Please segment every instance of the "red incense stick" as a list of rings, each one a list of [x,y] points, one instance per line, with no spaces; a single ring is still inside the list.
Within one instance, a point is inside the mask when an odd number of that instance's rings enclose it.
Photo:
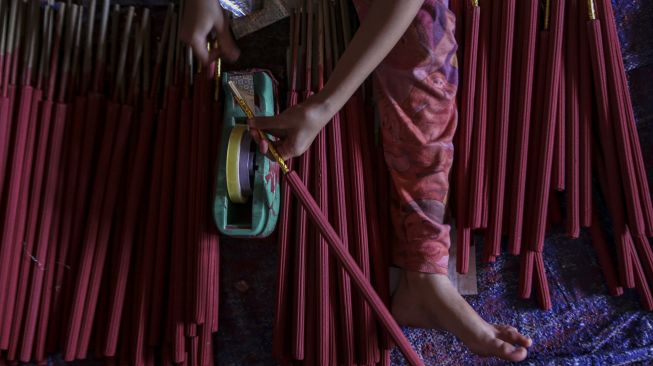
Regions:
[[[335,230],[342,239],[345,247],[349,249],[349,231],[346,198],[346,189],[345,172],[341,117],[341,113],[336,113],[327,128],[329,146],[330,176],[331,191],[333,199],[332,210],[332,218]],[[338,327],[339,331],[337,342],[339,357],[346,366],[354,363],[355,354],[353,309],[352,303],[351,280],[343,268],[338,266],[337,274],[339,306]],[[339,55],[337,30],[335,24],[335,9],[324,2],[329,19],[327,23],[329,27],[326,36],[327,51],[326,56],[327,68],[331,73]]]
[[[318,234],[317,238],[316,279],[316,290],[317,294],[316,301],[316,313],[317,357],[318,364],[328,364],[330,359],[329,344],[333,331],[330,327],[331,322],[330,318],[331,314],[329,310],[330,302],[330,272],[328,246],[324,238]],[[329,209],[328,202],[328,171],[326,130],[318,134],[315,147],[314,162],[316,175],[314,180],[317,202],[324,215],[328,216]],[[322,90],[324,83],[324,17],[322,4],[318,3],[316,11],[317,20],[317,91]]]
[[[0,43],[2,54],[0,68],[0,164],[0,197],[4,197],[4,185],[7,172],[6,171],[8,161],[9,146],[11,131],[11,121],[9,117],[9,99],[7,94],[7,90],[9,82],[9,71],[12,58],[12,51],[13,37],[10,36],[12,28],[10,26],[11,20],[15,18],[15,10],[18,2],[12,2],[11,7],[4,1],[1,27],[2,25]],[[12,16],[11,10],[14,11]]]
[[[297,360],[304,360],[305,319],[306,301],[305,297],[306,287],[306,249],[308,234],[308,226],[307,215],[303,207],[297,205],[297,213],[296,213],[298,229],[296,233],[295,271],[294,282],[294,292],[295,296],[293,306],[294,315],[292,320],[293,336],[293,342],[291,346],[292,357]],[[312,1],[306,1],[303,15],[304,19],[302,33],[305,44],[305,54],[304,99],[306,99],[311,95],[312,59],[312,43],[313,39],[312,34]],[[312,150],[310,149],[299,158],[299,169],[303,183],[309,185],[311,165],[311,158]]]
[[[578,23],[579,43],[579,55],[578,59],[580,72],[579,77],[579,117],[580,151],[579,155],[580,163],[579,183],[580,189],[580,223],[582,227],[590,227],[592,224],[592,175],[591,129],[592,107],[591,95],[592,93],[592,76],[591,67],[586,67],[591,65],[588,43],[584,41],[587,39],[587,29],[586,22],[588,11],[586,1],[579,1]]]
[[[580,182],[580,98],[579,89],[580,85],[579,42],[578,21],[579,11],[578,0],[571,0],[568,5],[567,19],[568,33],[569,34],[565,52],[566,58],[566,103],[566,159],[565,163],[566,171],[566,191],[567,218],[566,227],[568,236],[572,238],[578,238],[580,234],[581,221],[580,202],[581,191]]]
[[[516,103],[516,137],[513,166],[515,171],[512,182],[512,196],[509,219],[508,252],[513,255],[519,255],[521,249],[523,226],[523,216],[526,197],[526,185],[530,130],[531,130],[531,115],[538,117],[537,110],[533,114],[532,102],[535,84],[536,44],[538,29],[538,4],[536,0],[527,0],[524,5],[522,24],[524,34],[520,46],[524,50],[520,65],[519,85],[517,84],[517,94],[523,98],[522,102]],[[545,48],[545,42],[540,42],[540,55]]]
[[[618,171],[616,154],[614,150],[614,142],[611,137],[611,128],[609,124],[609,118],[610,114],[605,66],[605,60],[601,36],[601,26],[598,20],[590,20],[587,24],[588,39],[592,56],[592,66],[594,73],[595,90],[599,115],[598,121],[599,133],[605,166],[600,165],[606,171]],[[624,237],[625,231],[623,204],[620,198],[623,192],[617,176],[613,174],[607,174],[607,176],[601,175],[607,182],[604,189],[608,202],[617,233],[616,238],[620,260],[620,272],[622,285],[629,288],[634,284],[633,271],[631,262],[626,254],[627,250],[627,244]]]
[[[487,11],[483,10],[486,4],[482,5],[480,19],[480,31],[477,72],[476,77],[477,93],[475,97],[474,124],[471,163],[469,202],[469,224],[471,229],[477,229],[482,228],[483,204],[483,196],[485,181],[485,161],[486,139],[487,121],[489,69],[490,47],[490,42],[489,37],[491,26],[490,6],[487,4]]]
[[[510,98],[512,67],[512,56],[515,15],[515,0],[509,0],[502,3],[501,11],[503,19],[500,30],[498,73],[496,122],[493,142],[494,146],[493,163],[493,180],[491,185],[490,198],[488,210],[489,219],[485,245],[492,248],[492,255],[498,256],[500,252],[504,213],[505,190],[509,124]]]
[[[173,64],[174,48],[176,41],[176,33],[172,31],[177,27],[177,16],[173,14],[170,37],[168,39],[168,52],[166,74],[164,85],[167,89],[165,102],[166,114],[163,163],[161,192],[157,228],[154,275],[151,304],[160,304],[163,300],[164,285],[162,279],[167,271],[166,252],[170,235],[170,214],[172,206],[175,160],[177,149],[177,138],[178,128],[175,122],[179,117],[179,107],[180,92],[177,86],[171,84],[171,78],[174,68]],[[149,337],[148,342],[151,346],[159,345],[161,341],[161,324],[163,317],[160,306],[151,306]]]
[[[624,123],[628,134],[631,150],[631,157],[634,161],[635,173],[641,202],[631,202],[636,205],[640,203],[647,236],[653,236],[653,206],[643,158],[635,124],[635,120],[632,101],[629,92],[616,26],[612,4],[606,1],[598,1],[600,10],[598,15],[604,23],[603,34],[604,44],[608,51],[607,65],[611,84],[615,88],[610,90],[611,102],[616,103],[620,110],[624,108],[626,120],[621,121],[620,128]]]
[[[550,32],[546,71],[547,78],[544,87],[544,105],[541,128],[536,140],[540,150],[538,155],[536,168],[540,173],[537,180],[533,181],[534,202],[529,213],[530,222],[529,239],[532,249],[538,252],[543,250],[549,194],[551,185],[551,176],[554,140],[556,125],[556,115],[558,111],[558,94],[560,83],[560,69],[563,35],[564,10],[564,1],[550,0],[551,10],[550,25],[547,14],[545,22],[545,32]]]
[[[633,263],[636,288],[639,294],[640,298],[640,302],[644,308],[648,311],[653,311],[653,296],[641,264],[638,258],[634,248],[629,249],[630,258]],[[630,243],[631,248],[633,243]]]
[[[619,280],[613,265],[613,255],[610,253],[603,229],[597,215],[595,213],[593,219],[594,220],[590,230],[593,246],[597,254],[598,259],[608,286],[611,295],[616,296],[621,296],[623,293],[623,289],[619,284]]]
[[[457,167],[456,201],[457,213],[456,219],[457,227],[457,272],[462,273],[467,273],[469,269],[469,255],[472,236],[469,221],[469,206],[468,199],[471,159],[471,143],[474,124],[474,102],[476,85],[477,59],[479,38],[480,16],[480,7],[476,4],[469,3],[464,6],[467,17],[465,36],[465,52],[462,94],[462,110],[459,131],[460,137],[457,158],[459,163]]]
[[[558,95],[558,111],[556,115],[556,136],[555,136],[552,165],[552,189],[556,191],[561,192],[565,190],[565,175],[566,141],[566,69],[564,53],[560,56],[561,58],[559,75],[560,81]]]
[[[537,290],[538,298],[538,302],[541,309],[546,310],[550,310],[552,306],[549,289],[545,266],[544,265],[543,254],[539,252],[535,254],[534,268],[536,276],[535,285]]]
[[[185,255],[184,250],[185,240],[188,230],[188,223],[184,220],[174,220],[172,224],[172,249],[170,257],[172,269],[170,279],[172,285],[169,295],[168,326],[170,326],[168,340],[172,349],[172,358],[176,363],[187,362],[184,322],[185,276]],[[188,211],[187,203],[188,189],[188,166],[182,162],[188,161],[190,146],[190,123],[184,116],[190,116],[192,101],[186,98],[182,98],[179,127],[177,161],[175,175],[174,211],[175,215],[186,215]]]
[[[188,294],[186,298],[187,321],[200,324],[204,322],[206,301],[206,286],[201,284],[207,279],[204,275],[208,265],[208,254],[200,232],[203,222],[197,222],[201,214],[198,210],[202,207],[200,201],[203,195],[199,186],[201,183],[198,176],[201,172],[198,168],[199,153],[200,125],[202,118],[208,118],[207,116],[199,117],[206,110],[200,106],[205,106],[209,103],[199,103],[209,97],[204,93],[205,77],[205,70],[201,70],[193,81],[192,119],[190,129],[190,147],[188,164],[190,171],[188,184],[191,190],[188,202],[188,210],[187,257],[188,265],[186,266],[187,274],[190,284],[187,288]],[[192,50],[188,49],[189,57],[189,65],[192,65]]]
[[[70,143],[67,147],[65,181],[65,188],[61,188],[65,198],[61,198],[62,202],[60,215],[62,218],[57,217],[59,224],[54,226],[59,234],[54,239],[60,241],[57,250],[57,261],[59,265],[55,267],[54,285],[55,289],[51,300],[52,316],[50,323],[54,324],[50,329],[48,348],[55,349],[54,344],[62,338],[54,331],[63,327],[62,323],[64,318],[63,293],[69,288],[63,286],[66,272],[70,272],[69,262],[71,262],[69,253],[74,229],[75,210],[78,198],[77,182],[83,169],[87,169],[85,165],[83,167],[81,156],[87,151],[82,149],[83,144],[90,143],[90,148],[92,148],[95,136],[88,137],[91,141],[84,140],[86,134],[91,132],[85,128],[84,118],[86,111],[87,97],[77,96],[73,103],[71,122]],[[78,8],[77,19],[72,18],[75,50],[79,48],[78,42],[82,24],[82,10]],[[72,74],[76,72],[74,58],[69,62],[73,64],[68,75],[62,76],[68,79],[72,78]],[[71,84],[69,89],[73,89],[72,84],[62,81],[60,91],[60,95],[65,86]],[[93,126],[93,134],[95,130],[95,123],[86,123],[87,126]],[[65,93],[63,99],[69,96]],[[84,156],[89,159],[93,157]]]

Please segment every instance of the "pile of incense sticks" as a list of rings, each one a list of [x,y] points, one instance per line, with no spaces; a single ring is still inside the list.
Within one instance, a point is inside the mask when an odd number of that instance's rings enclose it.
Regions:
[[[293,200],[288,183],[285,179],[282,183],[282,204],[278,232],[279,257],[277,297],[273,336],[273,355],[283,364],[325,365],[330,364],[390,365],[391,342],[345,271],[330,254],[325,240],[311,223],[303,206]],[[290,163],[305,183],[364,274],[372,283],[383,301],[388,305],[388,257],[389,219],[387,206],[377,204],[386,200],[388,178],[373,179],[377,173],[384,174],[382,160],[371,157],[383,157],[373,142],[369,126],[374,126],[367,90],[361,88],[318,136],[310,150]],[[321,89],[351,37],[356,18],[350,1],[309,1],[302,2],[291,17],[289,64],[289,106],[295,105]]]
[[[637,288],[644,309],[653,310],[653,254],[648,240],[653,234],[653,209],[622,58],[611,0],[452,0],[452,8],[458,17],[457,34],[462,79],[459,90],[460,118],[456,144],[454,212],[458,230],[457,253],[457,271],[464,273],[468,271],[470,246],[475,232],[483,236],[482,259],[492,263],[501,253],[502,239],[507,238],[507,253],[521,256],[519,297],[529,298],[534,287],[539,305],[545,309],[552,307],[543,256],[544,237],[550,225],[562,223],[561,207],[565,207],[564,223],[569,237],[578,238],[582,228],[589,228],[599,261],[611,294],[618,296],[627,288]],[[599,203],[606,203],[614,233],[613,245],[609,243],[597,214]]]
[[[150,22],[150,10],[111,5],[109,0],[84,1],[85,7],[69,2],[29,0],[1,0],[0,5],[0,236],[0,360],[45,363],[49,355],[61,353],[66,361],[92,356],[123,364],[144,365],[181,363],[206,366],[213,363],[212,334],[218,329],[218,235],[212,223],[210,207],[218,128],[220,113],[216,92],[219,64],[199,69],[188,48],[178,42],[179,11],[172,5],[157,10],[161,22]]]

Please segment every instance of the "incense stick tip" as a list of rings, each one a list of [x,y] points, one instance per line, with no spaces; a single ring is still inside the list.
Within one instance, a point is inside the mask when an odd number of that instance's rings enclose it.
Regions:
[[[596,9],[595,5],[594,0],[588,0],[588,8],[589,16],[590,20],[596,20],[597,18]]]

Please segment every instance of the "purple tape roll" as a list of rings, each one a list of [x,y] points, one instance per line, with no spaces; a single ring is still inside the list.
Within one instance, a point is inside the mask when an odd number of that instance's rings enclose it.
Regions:
[[[251,196],[253,188],[252,185],[253,181],[255,152],[252,147],[252,139],[249,133],[244,133],[240,145],[239,168],[239,176],[242,195],[245,197]]]

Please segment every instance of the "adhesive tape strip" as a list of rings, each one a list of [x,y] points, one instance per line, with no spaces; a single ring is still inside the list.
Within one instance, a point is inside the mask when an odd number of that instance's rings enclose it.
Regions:
[[[247,132],[246,126],[240,125],[235,125],[233,129],[231,130],[228,142],[226,162],[226,176],[227,192],[230,200],[235,203],[246,203],[248,198],[243,195],[241,187],[239,169],[240,171],[240,163],[241,141]]]

